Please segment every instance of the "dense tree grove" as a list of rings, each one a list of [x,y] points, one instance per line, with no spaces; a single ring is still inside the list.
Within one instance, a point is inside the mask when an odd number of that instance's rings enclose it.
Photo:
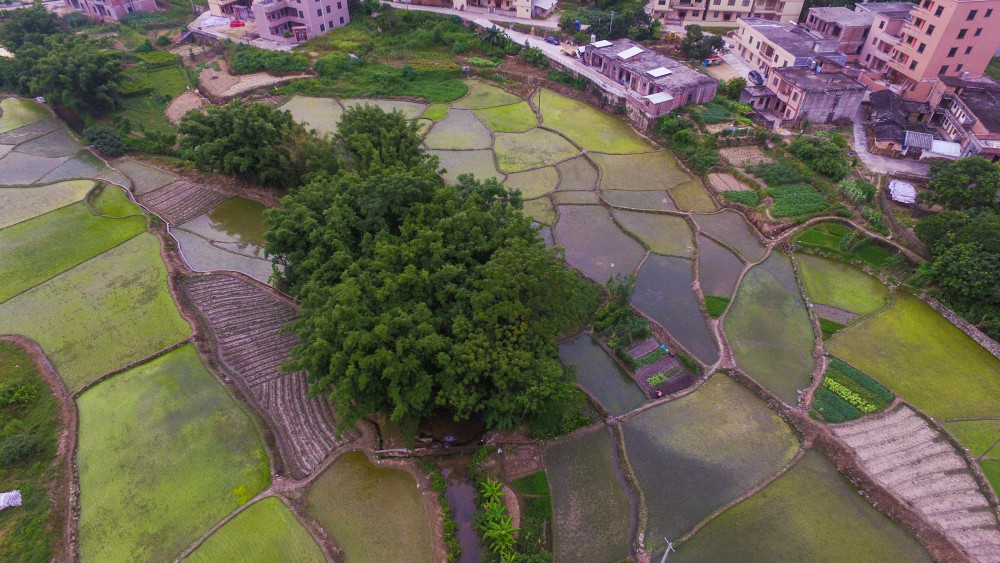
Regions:
[[[721,36],[712,34],[707,35],[703,33],[700,26],[696,25],[689,25],[685,27],[686,33],[680,44],[680,49],[692,59],[696,60],[708,58],[713,56],[715,52],[725,46],[725,41]]]
[[[506,190],[493,179],[480,181],[464,174],[456,187],[445,185],[437,171],[437,159],[422,152],[415,124],[398,113],[386,114],[376,107],[358,107],[347,110],[334,141],[343,166],[334,174],[318,174],[284,198],[282,207],[268,212],[267,250],[283,268],[289,290],[300,298],[303,306],[295,328],[303,340],[290,367],[309,370],[316,391],[330,393],[345,428],[370,412],[380,411],[394,421],[411,420],[444,411],[461,420],[481,416],[489,426],[505,428],[528,422],[571,404],[578,391],[560,363],[555,339],[569,324],[580,323],[596,304],[597,292],[574,272],[564,268],[562,256],[546,248],[522,210],[520,194]]]
[[[914,229],[935,259],[921,268],[921,272],[938,286],[941,298],[957,312],[995,338],[1000,337],[1000,217],[997,213],[996,197],[1000,184],[1000,167],[979,157],[971,157],[932,168],[933,179],[927,185],[934,192],[924,198],[944,205],[947,211],[922,219]]]
[[[48,12],[40,2],[36,2],[30,8],[7,11],[6,21],[0,22],[0,45],[13,53],[26,44],[40,44],[44,42],[45,38],[64,29],[64,26],[56,14]]]

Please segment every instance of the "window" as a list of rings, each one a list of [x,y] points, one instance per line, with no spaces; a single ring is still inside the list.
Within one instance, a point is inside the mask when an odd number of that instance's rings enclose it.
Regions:
[[[678,11],[678,16],[680,19],[684,19],[685,18],[687,14],[686,11]]]
[[[317,16],[322,16],[322,9],[317,9]]]
[[[721,3],[721,0],[714,0],[713,4],[718,5]]]
[[[921,42],[917,49],[918,54],[919,53],[923,53],[926,47],[926,44]]]
[[[942,15],[944,8],[940,6],[935,10],[935,15],[936,17],[940,17]]]
[[[939,71],[938,75],[942,75],[947,73],[949,66],[950,65],[943,65]]]
[[[957,47],[952,47],[949,51],[947,55],[947,58],[951,58],[955,56],[957,52]]]
[[[925,9],[929,9],[929,8],[931,5],[931,1],[929,0],[924,0],[924,1],[922,4],[922,8]]]
[[[955,70],[956,74],[957,73],[961,72],[964,66],[964,64],[958,64]]]
[[[924,20],[920,18],[916,18],[913,25],[919,29],[922,29],[925,22]]]
[[[332,30],[334,26],[334,24],[332,20],[331,20],[329,21],[328,22],[328,27]]]
[[[879,29],[884,29],[885,23],[885,21],[884,20],[879,22]]]
[[[933,25],[929,25],[927,29],[926,34],[929,36],[931,36],[935,28],[935,26]]]
[[[700,11],[693,11],[692,13],[692,17],[699,17],[700,15]]]
[[[298,12],[299,15],[297,16],[300,18],[304,18],[304,14],[300,9]]]
[[[337,2],[337,9],[340,10],[342,9],[342,4],[341,2]]]
[[[916,60],[915,60],[910,63],[909,68],[911,70],[915,70],[917,65],[918,64]]]
[[[965,54],[967,55],[970,54],[972,50],[972,46],[967,46],[964,53]]]
[[[735,4],[735,0],[728,0],[728,5],[730,6],[734,6]]]
[[[975,37],[979,37],[981,34],[983,30],[983,28],[977,28],[977,29],[974,34]]]
[[[331,6],[327,5],[329,6],[326,6],[326,13],[331,13]]]
[[[742,2],[742,6],[746,7],[750,5],[750,0],[743,0]]]
[[[320,24],[320,32],[325,31],[325,24]]]
[[[994,9],[987,9],[984,15],[985,18],[987,18],[991,17],[993,10]]]
[[[794,92],[792,97],[792,101],[797,101],[799,97],[799,93],[798,92]]]
[[[870,62],[871,58],[871,55],[869,54],[867,55],[866,56],[866,62]]]
[[[912,36],[906,36],[905,43],[908,45],[913,45],[914,41],[915,43],[915,38]]]
[[[720,12],[716,11],[713,16],[715,18],[719,18],[720,14]],[[717,4],[719,0],[716,0],[716,2]]]
[[[780,80],[776,77],[773,81],[773,85],[776,86],[778,85],[779,81]]]
[[[977,14],[977,10],[971,10],[968,15],[966,19],[966,21],[970,21],[974,19]]]
[[[957,39],[964,39],[966,35],[968,30],[966,29],[961,29],[957,35]]]
[[[876,45],[877,41],[877,37],[874,37],[872,41],[872,45]]]
[[[340,17],[339,20],[339,22],[340,24],[344,24],[344,17]]]

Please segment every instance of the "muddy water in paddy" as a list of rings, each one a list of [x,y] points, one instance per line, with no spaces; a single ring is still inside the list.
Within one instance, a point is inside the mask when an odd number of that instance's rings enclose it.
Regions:
[[[702,290],[705,295],[711,295],[731,297],[744,264],[736,255],[721,245],[704,236],[699,236],[699,255],[698,260],[699,278]]]
[[[632,299],[634,305],[658,322],[691,353],[706,364],[713,364],[718,357],[717,348],[709,332],[700,308],[692,290],[692,261],[682,258],[660,256],[652,253],[638,273]]]
[[[621,369],[615,361],[587,333],[560,345],[560,355],[563,362],[575,365],[577,369],[578,383],[592,395],[597,398],[608,412],[614,415],[620,415],[632,410],[642,404],[646,399],[645,395],[635,384],[629,375]]]
[[[452,517],[458,527],[456,533],[461,549],[461,555],[457,563],[474,563],[479,562],[483,553],[481,539],[472,526],[472,520],[475,509],[475,488],[468,478],[467,470],[468,456],[441,458],[437,463],[446,481],[446,496],[449,507],[452,511]]]

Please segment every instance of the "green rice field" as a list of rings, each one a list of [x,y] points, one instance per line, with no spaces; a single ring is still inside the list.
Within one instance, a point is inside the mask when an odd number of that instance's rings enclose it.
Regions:
[[[961,418],[1000,417],[1000,361],[928,306],[912,295],[898,291],[895,305],[889,310],[867,318],[842,331],[828,342],[827,350],[865,372],[894,391],[897,395],[932,417],[942,420]]]
[[[448,114],[450,106],[444,103],[433,103],[424,112],[421,117],[433,121],[438,121],[444,119]]]
[[[659,254],[686,257],[693,257],[695,249],[693,235],[687,222],[682,216],[621,210],[614,210],[613,215],[619,224],[627,231],[638,237],[651,251]]]
[[[523,101],[514,104],[478,110],[474,111],[483,123],[493,131],[512,132],[522,132],[537,126],[538,122],[536,115],[528,103]]]
[[[506,188],[520,190],[524,199],[531,199],[541,196],[554,190],[559,180],[558,174],[555,167],[546,167],[508,175],[505,184]]]
[[[278,498],[270,497],[261,500],[244,510],[212,535],[184,560],[193,563],[210,563],[228,561],[250,560],[261,563],[310,562],[320,563],[325,560],[318,546],[288,508]]]
[[[875,278],[852,266],[841,262],[806,254],[797,254],[795,258],[809,297],[815,302],[839,308],[860,315],[864,315],[877,311],[886,305],[887,288]]]
[[[498,169],[504,172],[515,172],[554,164],[574,156],[579,152],[577,148],[556,133],[535,127],[523,133],[497,133],[494,137],[494,149],[498,165]]]
[[[669,190],[670,195],[676,203],[678,208],[682,210],[697,213],[708,213],[717,210],[715,202],[705,188],[701,180],[696,178],[676,186]]]
[[[97,214],[109,217],[118,218],[124,218],[143,214],[142,209],[137,206],[128,196],[124,190],[115,185],[105,184],[96,195],[92,203],[92,207]]]
[[[823,561],[852,563],[859,561],[900,561],[915,562],[932,560],[923,548],[895,522],[872,507],[823,455],[811,449],[791,470],[748,499],[722,513],[697,532],[691,539],[677,546],[677,551],[670,556],[669,561]]]
[[[543,89],[535,98],[535,104],[540,110],[543,117],[543,125],[556,130],[566,135],[585,150],[616,154],[632,153],[648,151],[654,147],[651,143],[633,131],[625,121],[605,113],[590,105]]]
[[[636,241],[621,231],[613,221],[610,212],[603,207],[591,205],[566,205],[559,207],[560,218],[555,227],[555,234],[558,244],[566,249],[566,258],[568,262],[592,280],[603,283],[613,274],[628,275],[636,269],[645,254],[645,249]]]
[[[725,318],[725,329],[737,363],[743,370],[780,399],[788,404],[797,405],[797,390],[807,387],[814,364],[812,354],[814,343],[814,334],[788,258],[780,253],[773,253],[768,259],[747,273]]]
[[[600,167],[603,173],[600,184],[601,190],[668,190],[691,180],[691,176],[678,167],[675,158],[668,150],[638,154],[619,155],[594,153],[589,155]]]
[[[1000,419],[993,420],[957,421],[943,423],[947,431],[964,445],[974,457],[986,456],[1000,459],[1000,450],[995,447],[1000,440]]]
[[[557,218],[555,209],[551,201],[548,197],[542,197],[530,200],[524,202],[524,211],[527,216],[531,217],[538,222],[547,225],[554,225]]]
[[[313,483],[306,502],[307,511],[327,530],[342,549],[347,561],[432,561],[430,532],[420,495],[414,477],[402,470],[373,465],[364,453],[356,451],[344,454]]]
[[[0,304],[0,333],[23,334],[39,343],[71,391],[78,389],[96,377],[183,340],[190,334],[191,328],[180,315],[167,290],[166,269],[161,259],[159,239],[150,234],[141,234],[124,243]]]
[[[82,200],[95,185],[93,181],[87,180],[75,180],[48,185],[26,188],[0,188],[0,230],[7,227]]]
[[[185,346],[102,382],[79,397],[79,440],[77,458],[80,486],[79,548],[81,561],[160,561],[174,559],[212,526],[238,507],[241,498],[251,498],[269,484],[269,469],[263,442],[250,417],[207,371],[191,345]]]
[[[0,115],[0,133],[4,133],[50,117],[49,111],[43,106],[33,101],[10,97],[0,100],[0,110],[2,110],[2,115]]]
[[[516,95],[509,93],[500,88],[486,84],[482,82],[474,80],[470,80],[465,82],[469,86],[469,91],[467,95],[453,103],[453,107],[477,110],[482,109],[514,104],[524,101]]]
[[[687,533],[702,520],[765,481],[791,462],[800,447],[793,430],[748,390],[722,374],[716,374],[692,394],[641,413],[624,423],[625,439],[630,463],[638,478],[647,506],[648,516],[646,536],[650,546],[662,546],[662,537],[676,538]]]
[[[548,445],[543,452],[543,460],[550,487],[554,511],[553,534],[553,549],[555,561],[621,561],[629,556],[630,539],[633,508],[622,479],[618,474],[615,447],[609,429],[603,427],[594,431],[574,436]]]

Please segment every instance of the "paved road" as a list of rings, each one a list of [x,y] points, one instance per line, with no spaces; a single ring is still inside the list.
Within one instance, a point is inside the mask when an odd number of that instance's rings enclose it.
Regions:
[[[930,168],[929,164],[906,159],[897,159],[869,153],[865,127],[866,125],[863,114],[863,109],[859,107],[858,111],[852,116],[854,139],[854,149],[861,161],[872,171],[881,174],[904,173],[924,176],[928,175]]]
[[[391,0],[385,2],[399,9],[407,9],[440,13],[459,16],[467,20],[484,19],[497,22],[511,22],[549,29],[558,29],[559,17],[555,14],[543,19],[525,19],[516,17],[508,12],[489,13],[475,9],[469,10],[458,10],[447,8],[429,6],[415,5],[405,2]]]

